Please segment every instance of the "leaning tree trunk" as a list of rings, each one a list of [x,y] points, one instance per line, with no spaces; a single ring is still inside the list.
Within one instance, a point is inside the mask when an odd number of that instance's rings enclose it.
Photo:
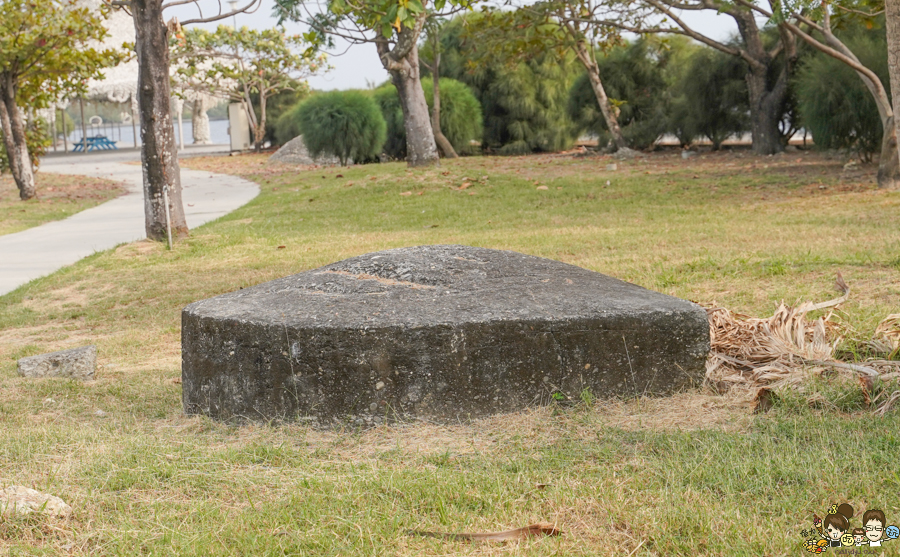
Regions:
[[[442,132],[441,125],[441,101],[439,79],[440,81],[440,59],[439,40],[433,41],[434,55],[434,63],[432,68],[433,86],[432,91],[433,97],[432,120],[432,125],[435,141],[445,158],[458,158],[458,155],[450,142]]]
[[[893,115],[900,115],[900,0],[885,0],[885,12],[887,32],[888,56],[888,63],[890,78],[890,88],[892,93]],[[892,117],[891,121],[893,146],[887,146],[892,149],[890,156],[897,161],[893,169],[886,170],[893,173],[884,177],[885,181],[882,183],[881,169],[879,169],[879,187],[894,189],[900,187],[900,181],[898,177],[900,166],[900,153],[896,133],[896,126]],[[886,154],[884,149],[882,149],[881,159],[884,160]],[[888,137],[888,130],[885,126],[885,136]]]
[[[415,42],[418,36],[418,30],[403,37],[392,51],[388,51],[386,45],[377,42],[380,57],[384,66],[388,71],[397,90],[401,108],[403,113],[407,144],[407,163],[411,167],[439,165],[439,158],[426,100],[420,83],[418,52]],[[403,49],[405,56],[396,56],[397,49]]]
[[[173,237],[185,236],[188,232],[182,202],[180,176],[170,103],[169,60],[167,29],[163,21],[161,0],[135,0],[131,3],[136,34],[136,48],[139,68],[138,79],[138,90],[141,122],[142,158],[146,234],[151,240],[164,241],[167,237],[167,217],[164,199],[168,197],[169,219]]]
[[[575,48],[575,53],[579,60],[585,68],[594,94],[609,132],[612,137],[616,150],[628,149],[628,145],[623,135],[613,108],[610,103],[602,83],[599,72],[599,67],[583,42],[577,42]]]
[[[35,181],[27,145],[25,126],[16,102],[16,85],[13,79],[9,76],[4,75],[0,84],[0,124],[2,128],[4,142],[11,172],[18,188],[22,200],[32,199],[36,194]]]

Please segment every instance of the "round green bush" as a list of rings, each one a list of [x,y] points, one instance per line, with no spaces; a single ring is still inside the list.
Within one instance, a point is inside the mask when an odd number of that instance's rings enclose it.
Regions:
[[[363,162],[376,160],[386,139],[386,123],[376,103],[367,95],[357,91],[335,91],[315,95],[300,104],[288,114],[294,121],[289,124],[285,122],[278,122],[283,130],[291,126],[296,126],[311,156],[315,158],[323,154],[336,156],[344,166],[349,161]]]
[[[402,160],[406,159],[406,137],[403,114],[396,88],[389,83],[380,87],[373,92],[373,99],[379,107],[386,124],[387,137],[382,151],[391,159]]]
[[[441,130],[458,154],[472,154],[479,148],[470,142],[480,140],[483,132],[482,113],[480,103],[467,85],[454,79],[440,78],[441,108]],[[394,159],[404,159],[406,155],[406,136],[402,111],[396,89],[391,83],[378,88],[372,96],[380,107],[387,124],[388,138],[383,152]],[[421,81],[429,111],[433,109],[433,81],[429,76]]]

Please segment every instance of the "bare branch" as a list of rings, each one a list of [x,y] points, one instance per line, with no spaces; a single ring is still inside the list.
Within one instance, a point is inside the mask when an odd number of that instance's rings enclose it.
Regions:
[[[253,13],[261,6],[261,0],[251,0],[248,4],[243,7],[228,13],[221,13],[221,2],[219,2],[220,6],[220,12],[218,15],[209,17],[186,20],[181,22],[182,26],[199,23],[205,23],[222,20],[240,13]],[[164,9],[169,6],[165,5]]]

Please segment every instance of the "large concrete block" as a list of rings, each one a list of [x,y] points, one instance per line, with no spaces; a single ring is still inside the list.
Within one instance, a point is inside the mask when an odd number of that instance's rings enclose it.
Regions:
[[[697,305],[568,264],[513,252],[454,245],[440,245],[397,249],[368,254],[188,305],[182,315],[183,404],[186,413],[202,413],[218,419],[269,420],[310,419],[323,426],[338,422],[377,423],[397,417],[451,422],[516,410],[550,401],[555,393],[575,398],[587,388],[597,397],[667,393],[702,382],[709,341],[706,312]]]

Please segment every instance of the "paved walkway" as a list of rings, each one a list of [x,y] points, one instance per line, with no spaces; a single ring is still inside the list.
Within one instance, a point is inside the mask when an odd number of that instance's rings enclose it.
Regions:
[[[124,182],[129,191],[123,196],[59,221],[52,222],[17,233],[0,236],[0,296],[32,280],[46,275],[96,252],[145,238],[141,166],[122,163],[140,161],[139,152],[134,150],[121,151],[49,156],[42,161],[40,171],[99,177]],[[188,226],[192,229],[226,214],[247,203],[260,192],[257,185],[237,177],[182,169],[181,174],[183,202]],[[187,155],[222,153],[227,146],[188,147]]]

